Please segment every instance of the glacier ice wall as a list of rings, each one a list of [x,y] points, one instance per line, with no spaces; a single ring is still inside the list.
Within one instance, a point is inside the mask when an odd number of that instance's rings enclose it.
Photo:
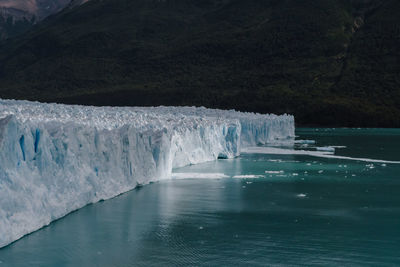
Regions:
[[[231,158],[239,155],[240,147],[263,144],[284,138],[294,137],[294,118],[288,115],[278,116],[190,107],[149,107],[145,108],[127,107],[93,107],[47,104],[26,101],[0,100],[0,248],[87,204],[110,198],[130,190],[139,185],[170,177],[173,168],[223,158]]]

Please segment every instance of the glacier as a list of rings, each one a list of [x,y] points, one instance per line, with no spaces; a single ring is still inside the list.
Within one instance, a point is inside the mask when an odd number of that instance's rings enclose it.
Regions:
[[[281,140],[294,139],[294,117],[289,115],[264,115],[260,114],[192,107],[97,107],[54,104],[0,99],[0,248],[86,205],[114,197],[143,184],[164,179],[170,179],[173,168],[214,160],[220,158],[232,158],[238,156],[241,148],[274,142]]]

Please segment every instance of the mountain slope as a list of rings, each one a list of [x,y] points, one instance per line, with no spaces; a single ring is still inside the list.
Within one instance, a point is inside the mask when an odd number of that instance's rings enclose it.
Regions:
[[[14,8],[6,7],[0,1],[0,41],[17,35],[27,31],[34,24],[35,20],[34,16],[27,11]]]
[[[251,0],[247,1],[231,0],[166,0],[93,0],[83,6],[66,10],[36,26],[28,35],[7,42],[0,48],[0,97],[101,105],[204,105],[209,107],[228,108],[260,112],[293,113],[300,124],[337,125],[346,126],[400,126],[400,113],[399,46],[400,20],[397,15],[400,10],[398,1],[307,0],[303,1]]]
[[[35,23],[44,19],[47,17],[60,11],[68,5],[73,6],[80,5],[88,0],[0,0],[0,40],[5,39],[22,34],[32,27]]]

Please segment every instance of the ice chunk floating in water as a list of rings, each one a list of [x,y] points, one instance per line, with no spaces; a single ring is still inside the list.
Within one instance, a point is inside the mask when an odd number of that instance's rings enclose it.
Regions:
[[[0,100],[0,248],[17,239],[48,224],[52,221],[88,204],[113,197],[134,188],[139,184],[145,184],[151,181],[171,178],[172,168],[223,158],[231,158],[238,155],[241,147],[267,143],[294,137],[294,117],[287,115],[282,116],[257,114],[189,107],[152,107],[144,108],[90,107],[47,104],[24,101]]]
[[[324,147],[316,147],[316,150],[319,151],[334,152],[335,152],[335,148],[332,146],[328,146]]]

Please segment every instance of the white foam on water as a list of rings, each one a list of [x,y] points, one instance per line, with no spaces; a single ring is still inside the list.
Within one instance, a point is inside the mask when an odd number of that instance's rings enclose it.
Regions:
[[[246,154],[260,154],[283,155],[302,155],[322,158],[326,158],[339,159],[357,161],[377,163],[396,164],[400,164],[400,161],[393,161],[376,159],[362,158],[334,155],[334,153],[329,151],[313,151],[299,150],[287,149],[271,147],[249,147],[247,148],[242,148],[241,153]]]

